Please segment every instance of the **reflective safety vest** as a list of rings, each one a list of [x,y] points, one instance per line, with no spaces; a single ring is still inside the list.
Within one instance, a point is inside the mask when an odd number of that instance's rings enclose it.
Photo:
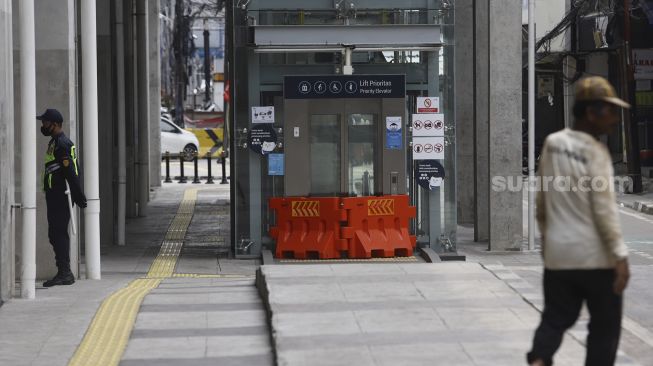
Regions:
[[[54,150],[56,145],[56,140],[53,139],[49,142],[45,157],[45,167],[42,178],[43,185],[42,189],[44,190],[52,188],[52,175],[56,170],[60,169],[60,165],[56,162],[56,158],[54,154]]]
[[[53,176],[58,170],[60,174],[65,175],[62,169],[69,169],[69,164],[72,164],[73,171],[75,176],[79,175],[77,163],[76,147],[66,137],[66,141],[59,146],[60,142],[57,138],[54,138],[49,142],[45,157],[45,166],[42,178],[43,185],[42,187],[43,191],[49,190],[53,188]],[[58,149],[69,149],[66,142],[70,142],[70,154],[66,150],[65,155],[66,158],[58,162],[56,154]],[[69,155],[71,159],[66,159]]]

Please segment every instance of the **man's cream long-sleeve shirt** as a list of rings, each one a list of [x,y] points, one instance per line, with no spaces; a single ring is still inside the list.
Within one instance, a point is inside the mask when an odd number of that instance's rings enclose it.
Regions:
[[[537,194],[537,219],[543,238],[542,248],[545,268],[554,270],[563,269],[598,269],[613,268],[617,260],[627,257],[627,249],[623,241],[614,188],[612,160],[606,147],[589,134],[569,129],[565,129],[548,136],[543,147],[539,162],[538,176],[542,185]]]

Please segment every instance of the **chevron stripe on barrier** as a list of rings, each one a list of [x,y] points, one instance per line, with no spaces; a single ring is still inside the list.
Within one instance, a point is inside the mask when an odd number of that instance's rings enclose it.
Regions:
[[[291,209],[292,213],[292,217],[320,217],[320,210],[319,201],[292,201],[292,205]]]
[[[394,199],[373,199],[368,201],[368,216],[394,215],[395,210],[394,209]]]
[[[209,154],[213,157],[216,158],[221,156],[223,148],[223,128],[186,128],[186,130],[195,134],[198,139],[199,144],[200,144],[198,153],[201,158]]]

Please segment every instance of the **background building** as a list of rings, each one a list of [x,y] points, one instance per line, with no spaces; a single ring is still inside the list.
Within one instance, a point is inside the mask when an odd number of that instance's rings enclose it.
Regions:
[[[536,3],[536,37],[538,44],[536,74],[536,154],[548,134],[573,125],[573,105],[574,83],[585,76],[598,75],[605,77],[614,85],[619,95],[633,104],[632,114],[626,113],[622,123],[616,131],[605,139],[613,156],[617,174],[642,174],[647,177],[651,174],[653,137],[651,96],[653,92],[650,69],[653,44],[653,1],[629,1],[629,7],[625,12],[623,1],[590,0],[570,2],[537,1]],[[527,46],[524,42],[524,67],[523,106],[527,106],[526,63]],[[527,1],[524,1],[524,16],[527,16]],[[523,119],[527,118],[527,111],[524,107]],[[523,24],[527,24],[527,18],[523,16]]]

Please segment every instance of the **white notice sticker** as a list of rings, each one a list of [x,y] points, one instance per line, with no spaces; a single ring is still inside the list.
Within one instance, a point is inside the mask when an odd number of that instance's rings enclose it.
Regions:
[[[274,123],[275,121],[274,110],[274,106],[265,106],[263,107],[252,107],[252,123]]]

